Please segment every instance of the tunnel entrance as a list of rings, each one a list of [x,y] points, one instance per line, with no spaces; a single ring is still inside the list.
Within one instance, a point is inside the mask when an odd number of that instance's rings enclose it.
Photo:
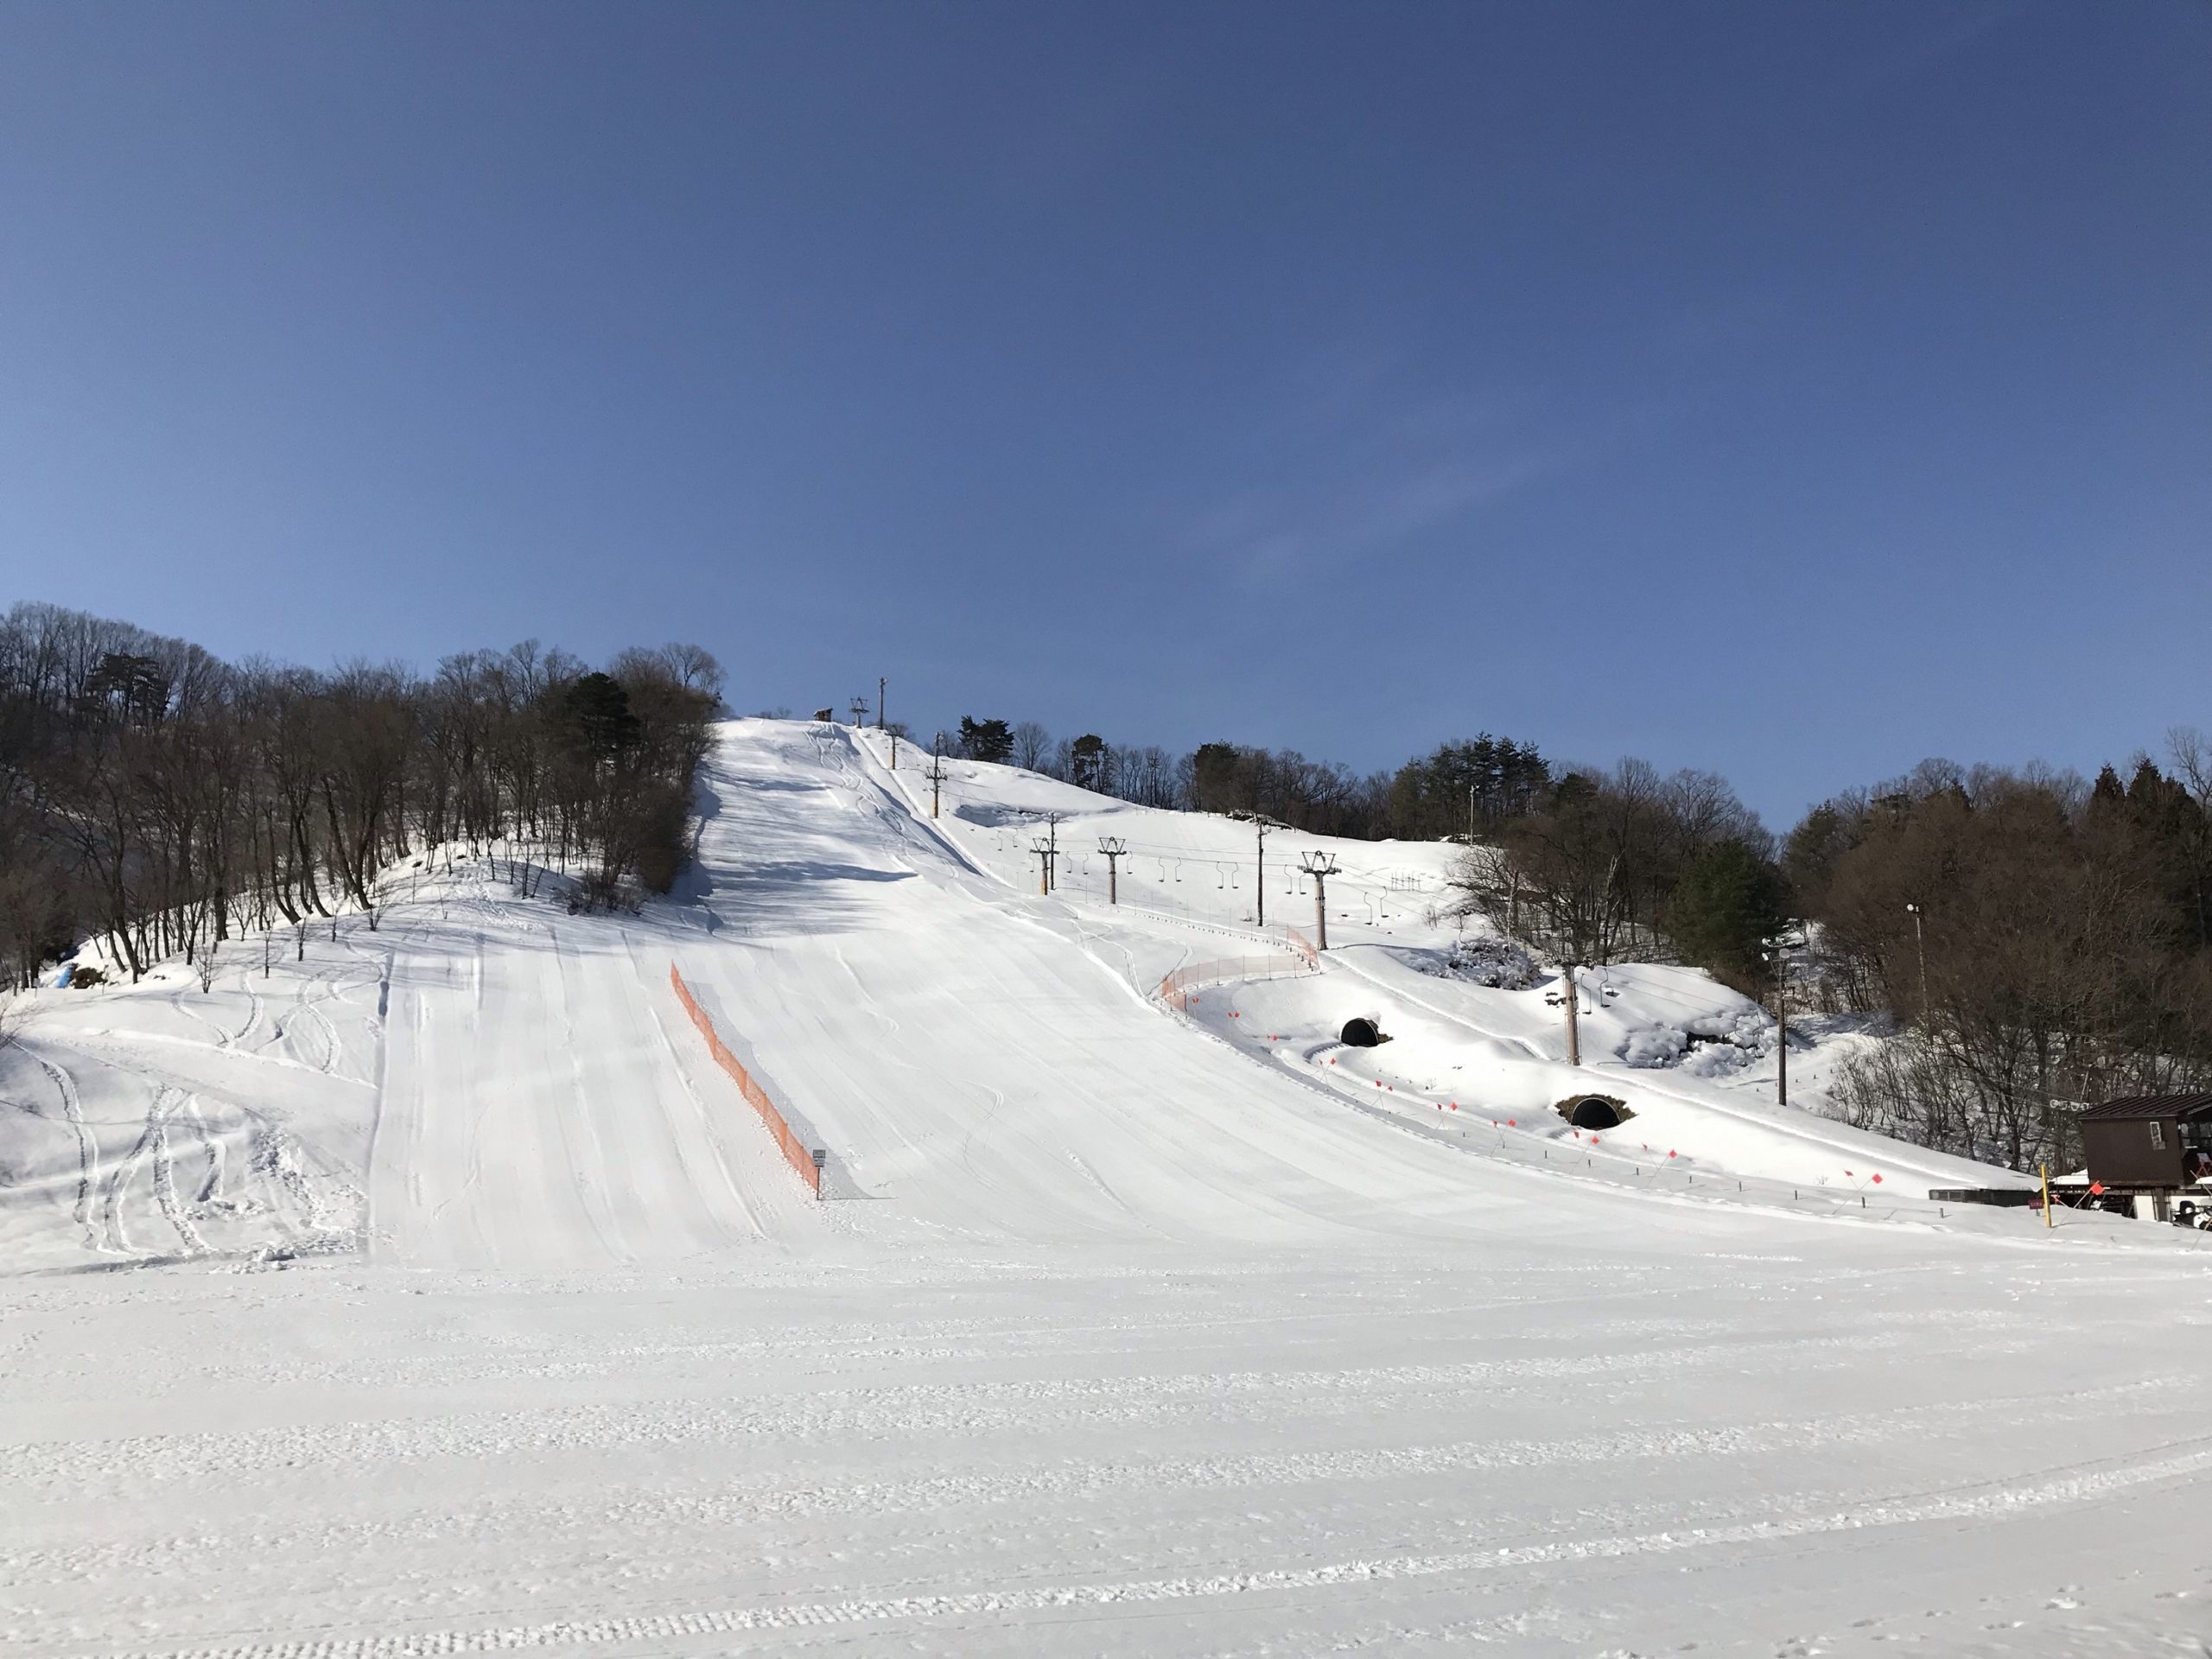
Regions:
[[[1572,1096],[1558,1103],[1554,1109],[1574,1128],[1594,1130],[1616,1128],[1634,1116],[1623,1102],[1615,1097],[1596,1095]]]
[[[1348,1046],[1372,1048],[1378,1046],[1382,1039],[1382,1034],[1375,1022],[1363,1017],[1355,1017],[1344,1024],[1340,1035],[1340,1042]]]

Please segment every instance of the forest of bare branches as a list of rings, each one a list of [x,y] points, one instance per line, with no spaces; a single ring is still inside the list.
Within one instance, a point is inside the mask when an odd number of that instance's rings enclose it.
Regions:
[[[18,603],[0,620],[0,958],[6,981],[20,985],[84,938],[100,939],[117,969],[135,976],[168,956],[199,962],[238,930],[356,910],[375,919],[380,873],[416,850],[447,843],[507,844],[573,874],[576,903],[616,904],[632,889],[665,890],[683,859],[693,780],[721,705],[721,670],[696,646],[625,652],[602,672],[537,643],[450,657],[426,678],[396,666],[357,662],[327,673],[259,662],[232,665],[187,642],[52,605]]]

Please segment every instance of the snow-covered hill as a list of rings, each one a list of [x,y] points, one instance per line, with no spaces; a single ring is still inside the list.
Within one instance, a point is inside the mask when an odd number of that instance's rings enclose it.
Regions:
[[[712,760],[699,867],[684,892],[636,917],[573,916],[474,857],[397,873],[389,906],[308,935],[226,945],[211,989],[174,968],[138,986],[37,993],[1,1064],[0,1492],[0,1652],[388,1655],[544,1645],[577,1653],[1427,1653],[1478,1643],[1516,1653],[2147,1653],[2201,1625],[2212,1574],[2196,1544],[2211,1261],[2197,1236],[2111,1218],[1931,1206],[1926,1187],[1996,1177],[1768,1104],[1770,1069],[1637,1066],[1666,1032],[1730,1024],[1745,1010],[1695,974],[1622,969],[1573,1069],[1542,987],[1499,991],[1432,972],[1459,931],[1437,911],[1448,849],[1342,842],[1321,968],[1205,979],[1185,1012],[1156,995],[1171,971],[1287,951],[1274,926],[1311,915],[1287,862],[1319,842],[1282,832],[1255,868],[1249,825],[1128,808],[1020,772],[957,763],[935,820],[920,760],[868,735],[791,721],[734,721]],[[830,1168],[814,1203],[677,1007],[671,963]],[[1592,1145],[1548,1108],[1593,1089],[1635,1113]],[[1027,843],[1040,810],[1072,856],[1058,894],[1040,897]],[[1128,840],[1121,905],[1106,903],[1100,832]],[[1361,1051],[1335,1041],[1355,1014],[1394,1039]]]
[[[1040,862],[1030,849],[1047,826],[1067,853],[1048,912],[1065,916],[1094,950],[1145,991],[1182,963],[1285,948],[1257,930],[1264,924],[1298,925],[1309,940],[1319,935],[1313,885],[1299,873],[1302,854],[1331,854],[1342,872],[1327,881],[1329,955],[1320,975],[1269,981],[1198,1000],[1192,1012],[1205,1027],[1278,1068],[1421,1122],[1440,1109],[1510,1130],[1484,1149],[1522,1162],[1557,1162],[1531,1141],[1566,1141],[1579,1164],[1590,1149],[1550,1109],[1587,1090],[1625,1102],[1635,1132],[1602,1135],[1592,1165],[1632,1179],[1637,1165],[1758,1182],[1760,1194],[1814,1205],[1824,1195],[1924,1198],[1931,1187],[2026,1185],[2024,1177],[1865,1134],[1810,1111],[1775,1107],[1774,1022],[1757,1006],[1696,970],[1643,965],[1582,972],[1581,1068],[1569,1069],[1555,973],[1520,989],[1494,989],[1448,974],[1450,953],[1483,924],[1457,916],[1448,879],[1458,849],[1439,843],[1360,842],[1277,830],[1259,843],[1254,826],[1226,817],[1140,809],[1007,766],[946,761],[935,827],[969,859],[1017,892],[1034,892]],[[926,758],[908,748],[893,784],[921,813],[931,800]],[[1353,1016],[1370,1018],[1394,1040],[1376,1051],[1347,1050],[1333,1040]],[[1800,1102],[1816,1093],[1829,1057],[1811,1045],[1792,1054]],[[1125,844],[1117,905],[1110,905],[1102,838]],[[879,766],[891,758],[887,741],[867,732],[852,740]],[[1739,1033],[1745,1043],[1689,1044],[1690,1033]]]

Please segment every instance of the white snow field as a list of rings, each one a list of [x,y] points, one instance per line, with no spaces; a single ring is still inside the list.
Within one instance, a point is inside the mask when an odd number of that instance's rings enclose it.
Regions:
[[[1249,825],[1140,810],[1010,769],[948,762],[940,817],[929,817],[925,757],[831,728],[734,721],[705,781],[711,811],[690,885],[638,917],[575,916],[510,890],[505,865],[443,856],[395,873],[372,931],[365,916],[226,946],[211,989],[173,967],[141,986],[39,993],[0,1055],[0,1654],[379,1659],[509,1649],[616,1655],[2201,1655],[2212,1650],[2212,1267],[2202,1236],[2132,1221],[1929,1203],[1930,1188],[2008,1179],[1770,1106],[1774,1060],[1693,1047],[1681,1065],[1626,1065],[1702,1029],[1758,1039],[1746,1008],[1700,976],[1617,969],[1570,1070],[1544,989],[1492,990],[1427,971],[1457,930],[1436,918],[1447,849],[1337,842],[1331,944],[1318,973],[1260,925]],[[829,1165],[816,1203],[690,1027],[668,982],[677,963],[723,1035]],[[1168,971],[1220,957],[1278,976],[1209,981],[1186,1014],[1155,995]],[[1266,925],[1312,920],[1287,870],[1306,836],[1270,839]],[[1023,808],[1063,812],[1064,880],[1038,893]],[[1636,1115],[1594,1145],[1547,1109],[1594,1090]],[[1116,907],[1094,847],[1101,832],[1131,847]],[[1333,1040],[1353,1014],[1394,1040],[1348,1051]],[[1836,1043],[1792,1056],[1815,1084]]]

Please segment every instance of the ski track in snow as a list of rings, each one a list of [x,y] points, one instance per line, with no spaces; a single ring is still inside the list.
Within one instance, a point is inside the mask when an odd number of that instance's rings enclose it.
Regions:
[[[2067,1472],[2020,1489],[1956,1491],[1897,1499],[1794,1519],[1616,1537],[1561,1540],[1473,1551],[1407,1554],[1277,1569],[1118,1582],[999,1587],[987,1590],[626,1616],[618,1614],[531,1625],[147,1651],[130,1659],[381,1659],[610,1643],[897,1621],[931,1621],[985,1614],[1021,1614],[1332,1588],[1395,1580],[1605,1561],[1946,1521],[1986,1520],[2023,1511],[2091,1503],[2152,1484],[2179,1481],[2212,1471],[2212,1446],[2200,1445],[2139,1463]]]
[[[95,1252],[107,1249],[101,1228],[94,1218],[96,1198],[101,1185],[101,1172],[97,1146],[85,1119],[74,1080],[65,1067],[33,1050],[30,1056],[51,1082],[62,1105],[64,1116],[75,1137],[78,1159],[76,1189],[72,1214],[77,1224],[85,1230],[87,1246]]]
[[[511,1534],[543,1541],[559,1530],[620,1526],[672,1541],[682,1530],[842,1516],[872,1518],[1106,1495],[1255,1491],[1324,1483],[1388,1480],[1475,1471],[1751,1457],[1879,1442],[1908,1433],[1938,1434],[1967,1419],[1994,1412],[2007,1433],[2050,1430],[2173,1387],[2178,1379],[2158,1378],[2082,1393],[2054,1402],[1945,1402],[1840,1416],[1724,1427],[1614,1430],[1541,1440],[1490,1440],[1437,1445],[1140,1461],[1058,1459],[1015,1471],[958,1472],[906,1479],[819,1485],[773,1485],[718,1494],[644,1493],[596,1504],[503,1503],[382,1522],[343,1522],[288,1533],[292,1548],[339,1554],[396,1538],[451,1545],[467,1538],[493,1543]],[[177,1573],[261,1548],[264,1540],[200,1535],[141,1543],[112,1543],[73,1548],[0,1551],[0,1566],[18,1586],[121,1569]],[[86,1485],[112,1491],[109,1484],[86,1475]]]

